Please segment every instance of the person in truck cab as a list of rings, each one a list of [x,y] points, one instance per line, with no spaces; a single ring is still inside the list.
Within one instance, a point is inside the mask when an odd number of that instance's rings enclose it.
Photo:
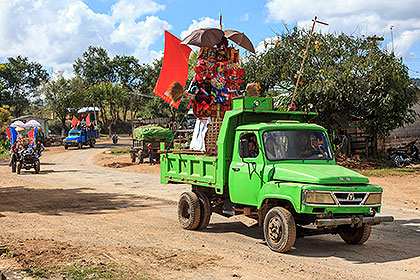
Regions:
[[[254,140],[250,140],[248,146],[249,144],[249,157],[252,158],[256,158],[258,156],[258,152],[256,150],[256,142]]]

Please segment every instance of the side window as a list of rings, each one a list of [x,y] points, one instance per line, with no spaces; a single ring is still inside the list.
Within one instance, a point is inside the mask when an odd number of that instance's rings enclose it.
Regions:
[[[257,137],[256,137],[255,133],[244,133],[240,136],[239,143],[239,149],[241,152],[241,140],[243,139],[247,139],[248,141],[249,153],[249,157],[247,158],[255,158],[258,156],[259,152],[257,141]],[[242,158],[243,158],[242,154],[240,152],[239,157]]]

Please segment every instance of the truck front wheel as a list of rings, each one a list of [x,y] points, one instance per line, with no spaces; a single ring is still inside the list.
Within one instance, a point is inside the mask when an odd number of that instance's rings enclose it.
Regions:
[[[178,218],[181,225],[184,229],[197,229],[200,221],[200,216],[201,212],[199,199],[197,195],[193,192],[184,192],[180,197],[178,204]]]
[[[131,162],[134,163],[135,163],[136,159],[136,153],[134,152],[132,152],[130,153],[131,157]]]
[[[353,245],[359,245],[364,243],[369,239],[371,232],[372,226],[368,224],[364,224],[360,227],[349,227],[340,231],[339,234],[342,239],[348,244]]]
[[[282,252],[280,253],[288,252],[294,244],[296,239],[296,227],[294,219],[291,213],[286,209],[282,207],[274,207],[268,211],[265,217],[263,227],[264,237],[270,249],[276,252]]]
[[[82,142],[78,142],[77,147],[79,148],[77,149],[82,149],[83,145]]]
[[[96,141],[95,140],[91,140],[89,144],[90,147],[93,148],[95,147],[95,143]]]

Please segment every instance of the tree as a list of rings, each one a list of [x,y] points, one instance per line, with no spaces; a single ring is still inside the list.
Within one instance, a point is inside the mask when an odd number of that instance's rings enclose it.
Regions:
[[[353,121],[358,121],[362,129],[374,136],[387,136],[390,131],[409,122],[413,122],[415,118],[415,113],[411,108],[417,101],[415,88],[412,84],[408,74],[408,68],[398,59],[394,55],[380,49],[376,42],[371,42],[364,39],[346,35],[322,34],[313,34],[296,97],[298,108],[305,109],[305,104],[313,104],[319,113],[319,121],[330,129],[346,127]],[[293,92],[302,60],[304,51],[309,35],[307,31],[295,28],[291,32],[279,35],[271,42],[266,43],[266,48],[263,53],[250,56],[245,64],[246,73],[244,77],[244,83],[256,81],[260,82],[262,92],[275,97],[279,107],[285,106],[285,102],[289,101]]]
[[[31,98],[42,83],[48,79],[48,75],[47,71],[43,69],[41,64],[34,62],[29,62],[28,58],[19,56],[15,58],[8,58],[6,63],[0,66],[0,83],[2,86],[0,90],[0,105],[9,105],[11,108],[12,115],[17,116],[21,115],[29,107]]]
[[[8,105],[4,105],[0,107],[0,131],[3,131],[5,126],[9,125],[11,121],[12,118],[11,117],[10,109]]]
[[[65,125],[67,118],[72,111],[84,105],[85,99],[83,89],[83,82],[77,77],[70,80],[61,77],[55,81],[49,81],[42,87],[41,91],[45,96],[46,105],[54,114],[61,122],[61,136],[65,135],[66,126]]]

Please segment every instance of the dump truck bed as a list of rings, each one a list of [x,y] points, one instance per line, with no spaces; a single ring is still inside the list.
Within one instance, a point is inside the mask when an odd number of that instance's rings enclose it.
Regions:
[[[188,155],[176,153],[163,153],[161,156],[161,183],[184,183],[215,188],[217,176],[216,170],[217,164],[217,157],[196,155]]]

